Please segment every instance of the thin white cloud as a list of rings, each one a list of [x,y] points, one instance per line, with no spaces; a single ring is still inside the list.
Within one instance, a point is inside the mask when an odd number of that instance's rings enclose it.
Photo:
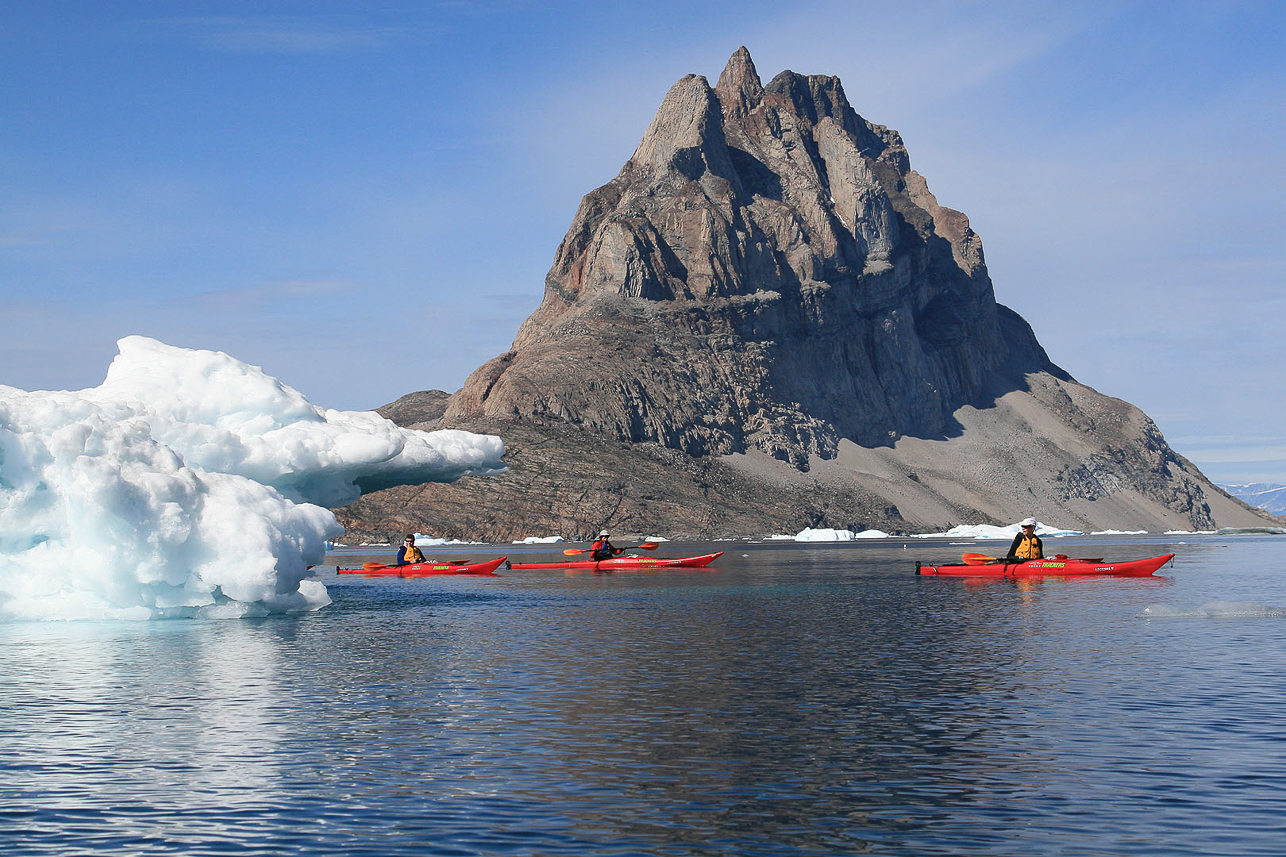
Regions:
[[[35,237],[31,235],[18,233],[0,233],[0,247],[17,247],[36,246],[47,243],[43,240]]]
[[[873,122],[889,125],[905,133],[908,118],[914,116],[918,124],[931,126],[943,102],[953,111],[969,101],[969,92],[1046,54],[1088,30],[1102,25],[1106,14],[1082,6],[1057,3],[1012,3],[966,4],[949,1],[877,6],[842,1],[818,4],[807,16],[791,9],[747,36],[756,42],[747,44],[765,81],[786,67],[801,74],[838,75],[855,110]],[[826,20],[827,32],[846,34],[844,38],[817,39],[817,22]]]
[[[1209,463],[1254,463],[1286,461],[1286,445],[1274,445],[1276,446],[1240,447],[1225,449],[1192,449],[1184,451],[1183,455],[1200,464]]]
[[[327,298],[354,291],[359,288],[359,284],[353,281],[340,279],[318,279],[314,280],[294,279],[242,286],[205,292],[180,299],[185,302],[190,301],[210,309],[232,310],[242,307],[258,307],[275,305],[288,300],[313,300]]]
[[[357,50],[372,50],[415,37],[413,30],[401,27],[368,25],[338,16],[210,16],[156,19],[145,23],[194,40],[212,50],[238,53],[331,54]]]

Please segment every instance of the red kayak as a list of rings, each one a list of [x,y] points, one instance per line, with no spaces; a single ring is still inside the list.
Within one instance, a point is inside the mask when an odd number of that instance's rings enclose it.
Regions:
[[[355,574],[373,576],[416,577],[443,575],[494,575],[495,570],[507,560],[505,556],[497,559],[474,563],[466,563],[430,562],[401,565],[384,566],[369,564],[361,568],[345,569],[337,569],[338,574]]]
[[[1151,575],[1174,558],[1175,553],[1133,561],[1113,562],[1067,558],[1042,559],[1016,563],[999,562],[983,565],[954,565],[936,566],[916,564],[916,573],[920,575],[942,575],[972,577],[1054,577],[1092,575],[1142,577]]]
[[[700,568],[705,567],[722,555],[721,551],[716,553],[693,557],[669,559],[639,556],[623,556],[601,561],[568,559],[556,562],[534,563],[512,563],[509,567],[516,570],[558,569],[582,569],[606,571],[617,570],[634,570],[658,568]]]

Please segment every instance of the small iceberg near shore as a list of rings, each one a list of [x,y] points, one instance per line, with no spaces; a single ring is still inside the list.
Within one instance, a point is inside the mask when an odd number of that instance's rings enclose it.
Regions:
[[[806,528],[792,537],[786,537],[798,542],[835,542],[868,539],[880,539],[891,537],[888,533],[877,530],[868,530],[857,532],[845,529],[821,528]],[[773,535],[773,539],[779,538]]]
[[[1021,530],[1020,524],[1016,523],[1011,525],[1002,527],[990,525],[958,525],[945,532],[915,535],[914,538],[962,538],[978,540],[1012,540]],[[1035,534],[1042,537],[1060,537],[1085,535],[1081,531],[1058,528],[1038,521]]]
[[[462,539],[447,539],[439,537],[434,537],[417,533],[415,535],[416,545],[420,547],[437,547],[444,546],[475,545],[482,544],[481,542],[461,540]]]

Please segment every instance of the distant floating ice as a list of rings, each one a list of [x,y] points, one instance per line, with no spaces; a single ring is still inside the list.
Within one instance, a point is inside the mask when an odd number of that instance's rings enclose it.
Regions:
[[[560,536],[556,536],[540,537],[530,536],[520,540],[513,541],[512,544],[546,544],[561,543],[565,540]]]
[[[1016,523],[1005,527],[1000,527],[989,525],[959,525],[943,533],[922,534],[915,536],[919,538],[971,538],[977,540],[1012,540],[1021,530],[1020,525]],[[1044,537],[1059,537],[1084,535],[1081,531],[1061,529],[1037,522],[1036,535]]]
[[[415,537],[417,546],[422,547],[430,547],[460,545],[472,545],[483,544],[480,542],[468,541],[457,539],[448,539],[423,535],[416,532]]]
[[[794,541],[807,542],[822,541],[826,542],[847,541],[858,539],[873,539],[888,538],[890,534],[876,530],[868,530],[856,533],[846,529],[841,530],[830,528],[806,528],[792,537]]]
[[[24,391],[0,385],[0,619],[149,618],[163,616],[238,616],[266,612],[316,609],[330,602],[323,584],[306,578],[342,529],[328,508],[355,500],[362,491],[398,484],[453,480],[465,474],[503,470],[501,439],[459,431],[420,432],[402,429],[374,413],[323,410],[272,377],[221,352],[182,349],[134,335],[124,339],[101,387],[78,391]]]
[[[1286,618],[1286,609],[1249,602],[1235,602],[1219,601],[1193,608],[1186,608],[1157,604],[1147,606],[1137,615],[1141,618],[1208,618],[1221,619],[1244,618]]]

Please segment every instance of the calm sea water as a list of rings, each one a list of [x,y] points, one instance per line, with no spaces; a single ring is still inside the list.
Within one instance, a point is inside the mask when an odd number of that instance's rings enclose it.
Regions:
[[[0,846],[6,855],[136,854],[891,855],[1282,855],[1286,835],[1286,536],[1050,541],[1061,552],[1129,559],[1177,551],[1163,578],[980,584],[913,575],[914,559],[941,562],[977,546],[915,542],[824,546],[664,545],[663,556],[726,549],[715,569],[624,573],[508,572],[499,577],[394,580],[323,575],[335,603],[316,614],[251,620],[0,624]]]

